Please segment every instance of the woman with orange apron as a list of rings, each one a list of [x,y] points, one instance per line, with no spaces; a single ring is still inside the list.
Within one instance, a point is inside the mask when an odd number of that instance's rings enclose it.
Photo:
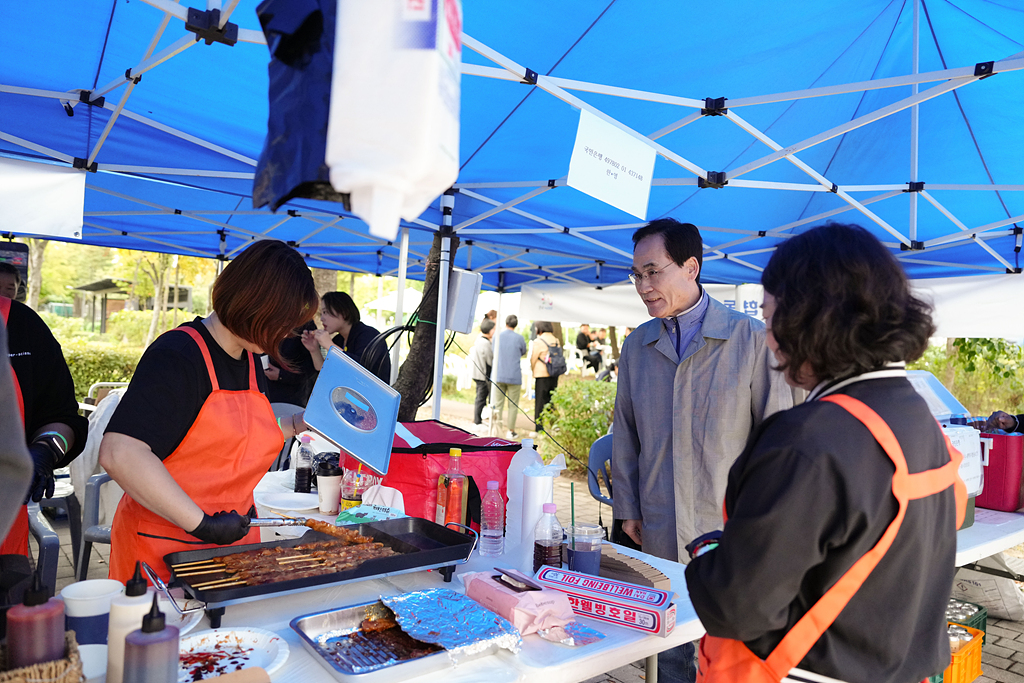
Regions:
[[[29,306],[0,295],[0,315],[7,329],[13,389],[25,435],[30,439],[28,446],[33,462],[33,478],[27,498],[36,502],[52,494],[54,485],[54,469],[67,466],[84,448],[89,422],[79,414],[73,381],[58,343],[42,319]],[[0,554],[28,555],[28,518],[26,509],[23,505],[10,530],[0,545]]]
[[[955,572],[956,530],[964,518],[967,491],[957,472],[961,459],[910,382],[904,364],[922,355],[934,328],[927,306],[913,297],[901,267],[878,240],[858,226],[827,225],[796,236],[777,249],[762,276],[767,340],[789,384],[810,391],[807,402],[772,416],[757,429],[730,471],[724,504],[726,523],[717,538],[696,539],[685,575],[691,601],[706,630],[698,652],[698,681],[709,683],[777,683],[782,680],[823,679],[856,683],[917,683],[945,669],[950,660],[945,611]]]
[[[144,561],[164,578],[170,577],[162,557],[171,552],[259,541],[258,530],[248,528],[254,488],[272,464],[285,439],[306,428],[299,414],[278,421],[260,387],[266,381],[254,355],[268,352],[279,365],[279,343],[294,329],[313,319],[318,300],[310,272],[299,253],[280,241],[264,240],[249,247],[224,269],[212,289],[213,313],[162,335],[147,351],[108,426],[100,448],[100,463],[126,492],[117,509],[111,528],[110,578],[125,581],[132,576],[136,560]]]

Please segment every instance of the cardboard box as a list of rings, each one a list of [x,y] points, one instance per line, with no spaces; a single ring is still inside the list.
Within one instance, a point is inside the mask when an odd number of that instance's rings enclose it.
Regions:
[[[604,622],[637,630],[652,635],[667,637],[674,630],[676,618],[675,593],[551,567],[542,567],[536,575],[535,580],[542,585],[559,590],[567,594],[573,610],[576,614],[593,618]]]

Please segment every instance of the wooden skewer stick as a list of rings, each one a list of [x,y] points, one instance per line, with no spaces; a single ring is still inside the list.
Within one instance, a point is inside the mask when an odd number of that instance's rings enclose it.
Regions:
[[[279,563],[284,562],[289,562],[294,561],[298,559],[312,557],[312,554],[304,554],[300,555],[294,555],[290,556],[278,557],[276,559]]]
[[[226,571],[223,566],[219,568],[207,569],[200,571],[193,571],[178,573],[175,575],[178,577],[185,577],[196,576],[205,574],[224,573]]]
[[[207,559],[207,560],[176,564],[171,566],[172,569],[176,569],[198,565],[202,565],[209,564],[213,565],[218,564],[222,565],[224,564],[213,559]]]
[[[321,563],[323,559],[317,558],[301,558],[291,561],[282,561],[278,564],[285,565],[296,565],[304,563]]]

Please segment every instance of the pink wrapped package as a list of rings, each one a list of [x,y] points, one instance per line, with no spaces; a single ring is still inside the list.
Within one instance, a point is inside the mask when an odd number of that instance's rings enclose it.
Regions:
[[[466,574],[462,577],[466,588],[466,595],[497,614],[507,619],[517,628],[523,636],[538,632],[544,637],[554,629],[556,633],[562,631],[562,627],[576,619],[566,594],[560,591],[546,588],[542,590],[518,590],[493,579],[494,572],[475,572]],[[560,642],[564,637],[548,638]]]

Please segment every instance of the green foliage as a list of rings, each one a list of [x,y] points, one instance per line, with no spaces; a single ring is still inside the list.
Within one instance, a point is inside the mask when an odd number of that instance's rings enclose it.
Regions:
[[[957,338],[945,346],[932,346],[909,368],[926,370],[935,375],[965,407],[972,415],[987,416],[996,410],[1004,410],[1011,413],[1024,412],[1024,380],[1020,372],[1024,354],[1018,345],[1001,339]]]
[[[614,383],[580,379],[570,375],[563,375],[542,415],[542,420],[546,430],[552,435],[553,439],[545,434],[539,437],[539,449],[547,461],[558,453],[565,452],[569,471],[574,473],[585,474],[589,450],[594,441],[607,433],[612,421],[616,390]],[[579,460],[572,458],[570,454],[576,456]]]
[[[136,348],[126,348],[120,345],[74,340],[62,345],[63,354],[74,380],[76,396],[80,402],[88,393],[89,387],[95,382],[126,382],[130,380],[143,351]]]
[[[467,390],[461,390],[457,389],[457,378],[455,375],[445,374],[442,379],[442,399],[452,400],[464,403],[473,403],[475,400],[475,384],[473,389]]]
[[[98,340],[102,337],[98,332],[93,333],[87,323],[80,318],[58,316],[47,311],[39,311],[39,315],[57,340],[62,344],[76,340]]]

